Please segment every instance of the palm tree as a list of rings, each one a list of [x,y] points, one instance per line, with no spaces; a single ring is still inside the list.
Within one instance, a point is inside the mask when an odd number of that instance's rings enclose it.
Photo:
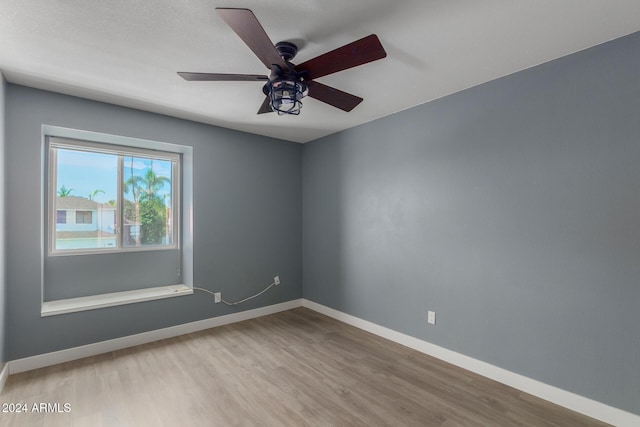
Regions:
[[[99,193],[105,194],[104,190],[96,189],[89,195],[89,200],[93,200],[94,197]]]
[[[123,184],[123,190],[125,194],[132,193],[134,201],[136,203],[139,198],[139,196],[142,189],[141,185],[143,180],[141,176],[131,175]]]
[[[133,165],[133,157],[131,157],[130,170],[130,176],[123,184],[123,190],[127,195],[130,191],[133,193],[134,203],[138,204],[137,203],[139,195],[141,189],[141,185],[142,178],[134,174]]]
[[[151,160],[150,166],[146,171],[142,180],[146,188],[144,189],[145,193],[143,196],[147,201],[153,198],[153,196],[159,197],[156,193],[161,190],[164,185],[171,182],[169,178],[162,176],[158,176],[153,170],[153,160]]]
[[[61,188],[58,191],[58,197],[65,197],[70,196],[73,189],[67,189],[64,184],[63,184]]]
[[[147,243],[156,244],[161,243],[162,239],[166,233],[166,208],[164,199],[159,193],[166,184],[171,182],[169,178],[162,176],[158,176],[153,169],[153,160],[151,160],[150,165],[143,175],[142,182],[144,186],[142,195],[140,196],[141,214],[140,221],[143,227],[141,240],[143,244]]]
[[[139,195],[141,190],[141,186],[142,178],[134,174],[133,163],[133,157],[130,157],[130,176],[123,184],[123,190],[127,195],[131,190],[134,200],[135,218],[133,219],[135,223],[139,223],[140,214],[139,203]],[[136,246],[140,245],[140,240],[139,238],[135,241]]]
[[[171,179],[164,176],[158,176],[153,169],[153,159],[150,164],[142,176],[138,176],[134,175],[133,162],[133,157],[131,157],[130,170],[130,176],[123,184],[123,191],[127,194],[131,192],[133,196],[133,201],[135,212],[135,217],[134,222],[138,224],[141,228],[141,233],[135,243],[137,245],[149,243],[159,243],[159,241],[165,233],[166,221],[166,213],[163,208],[165,208],[164,199],[158,194],[166,184],[171,184]]]

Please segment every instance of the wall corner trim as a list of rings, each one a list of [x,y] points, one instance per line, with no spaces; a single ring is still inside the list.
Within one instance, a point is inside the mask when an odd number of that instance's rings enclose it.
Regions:
[[[273,314],[302,306],[302,299],[298,299],[290,301],[225,315],[151,331],[141,333],[57,351],[9,361],[6,365],[8,365],[8,374],[14,374],[96,355],[178,336],[211,328]]]
[[[527,393],[585,415],[619,427],[634,426],[640,426],[640,416],[544,383],[450,350],[345,313],[303,298],[302,306],[368,332],[452,364]]]

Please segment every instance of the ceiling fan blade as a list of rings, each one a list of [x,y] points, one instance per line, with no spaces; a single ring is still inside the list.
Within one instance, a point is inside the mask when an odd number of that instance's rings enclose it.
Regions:
[[[220,16],[247,45],[269,70],[274,63],[285,69],[287,69],[286,64],[277,51],[263,28],[251,10],[247,9],[225,8],[216,8],[217,12]]]
[[[308,81],[340,71],[361,65],[386,57],[386,53],[377,36],[373,34],[366,37],[331,51],[300,64],[295,67],[296,72],[308,71],[303,77]]]
[[[364,99],[348,93],[347,93],[326,85],[313,81],[305,81],[309,91],[308,96],[323,102],[347,112],[353,110]]]
[[[257,114],[261,114],[273,112],[273,110],[270,104],[270,100],[269,96],[266,96],[260,108],[257,113]]]
[[[268,76],[264,75],[236,74],[207,73],[206,73],[178,72],[177,74],[187,81],[264,81],[268,80]]]

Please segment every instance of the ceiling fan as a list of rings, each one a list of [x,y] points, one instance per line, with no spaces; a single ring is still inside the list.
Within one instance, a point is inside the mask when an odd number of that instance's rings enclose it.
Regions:
[[[308,96],[348,112],[357,106],[364,99],[315,81],[315,79],[386,57],[386,53],[377,36],[373,34],[316,57],[298,65],[289,62],[295,57],[298,49],[296,45],[290,42],[279,42],[274,46],[263,28],[251,10],[234,8],[216,8],[217,13],[245,43],[270,71],[270,75],[177,72],[181,77],[189,81],[267,81],[262,90],[266,97],[257,114],[261,114],[275,111],[279,114],[299,114],[302,106],[301,98]]]

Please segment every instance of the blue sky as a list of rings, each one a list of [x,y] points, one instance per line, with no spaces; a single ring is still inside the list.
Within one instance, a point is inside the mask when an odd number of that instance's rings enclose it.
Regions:
[[[98,202],[105,203],[110,200],[116,200],[117,184],[117,156],[112,154],[94,153],[64,149],[57,149],[57,164],[56,193],[63,185],[68,189],[72,190],[70,195],[87,198],[96,190],[104,191],[97,194],[92,199]],[[133,157],[133,164],[130,157],[125,157],[124,171],[125,181],[131,174],[131,166],[135,175],[142,176],[151,165],[151,160],[139,157]],[[153,169],[156,175],[171,178],[171,162],[155,159],[153,163]],[[171,193],[169,184],[165,184],[164,188],[159,191],[160,196]]]

